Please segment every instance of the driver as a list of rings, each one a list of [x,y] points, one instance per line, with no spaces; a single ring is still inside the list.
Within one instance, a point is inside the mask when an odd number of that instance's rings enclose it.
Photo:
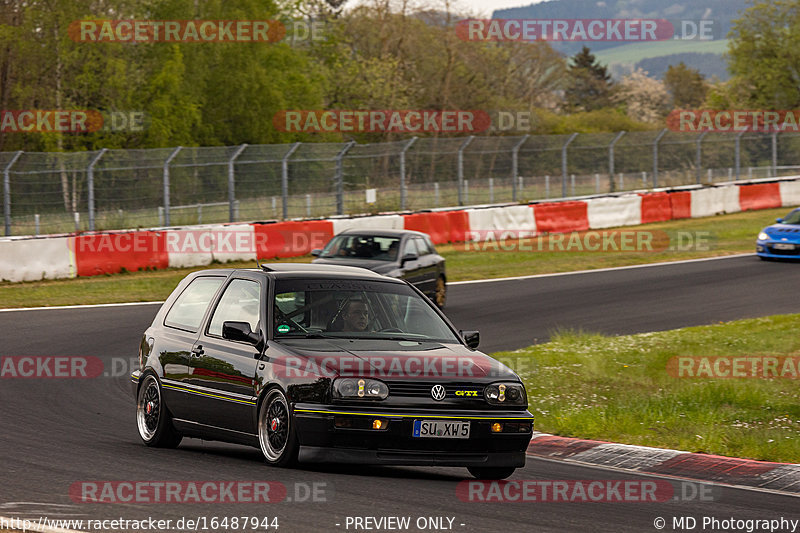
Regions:
[[[347,302],[342,313],[343,323],[343,331],[366,331],[369,324],[369,314],[366,302],[359,300],[351,300]]]

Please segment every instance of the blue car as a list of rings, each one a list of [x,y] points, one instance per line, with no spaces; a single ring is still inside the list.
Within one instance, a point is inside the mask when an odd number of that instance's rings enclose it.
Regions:
[[[757,255],[762,259],[800,258],[800,208],[792,210],[785,218],[778,218],[776,224],[766,227],[759,233],[757,241],[756,250]]]

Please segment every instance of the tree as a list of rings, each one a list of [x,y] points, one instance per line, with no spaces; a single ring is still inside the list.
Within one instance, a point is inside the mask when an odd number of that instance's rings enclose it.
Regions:
[[[682,61],[677,65],[670,65],[664,75],[664,84],[669,92],[673,108],[680,109],[680,108],[687,109],[700,107],[705,100],[709,88],[703,75],[696,69],[688,68]]]
[[[567,87],[565,91],[566,110],[571,112],[580,111],[590,111],[605,108],[611,106],[613,101],[614,85],[606,66],[599,63],[588,47],[584,46],[580,52],[571,57],[568,72]]]
[[[627,76],[620,82],[618,92],[616,96],[618,102],[625,106],[627,116],[632,119],[652,124],[660,122],[665,116],[669,110],[669,95],[664,83],[648,76],[648,72],[638,69]]]
[[[800,104],[800,3],[796,0],[757,0],[752,7],[748,8],[740,19],[735,20],[730,36],[729,53],[729,70],[732,75],[732,93],[740,95],[736,105],[747,108],[778,109],[796,109]]]

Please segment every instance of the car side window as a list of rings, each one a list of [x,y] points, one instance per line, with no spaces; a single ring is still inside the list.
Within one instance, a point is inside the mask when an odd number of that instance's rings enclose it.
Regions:
[[[218,276],[204,276],[195,278],[176,300],[164,319],[164,326],[195,332],[199,329],[204,315],[214,295],[226,278]]]
[[[207,335],[222,337],[223,322],[230,321],[247,322],[250,326],[251,331],[257,331],[260,313],[260,286],[258,282],[242,279],[234,279],[227,286],[213,314],[207,331]]]
[[[429,251],[429,253],[433,254],[437,254],[435,247],[430,239],[427,235],[422,238],[425,242]]]
[[[424,239],[416,236],[413,240],[415,241],[418,251],[418,255],[421,257],[427,255],[431,253]]]
[[[401,257],[404,257],[409,254],[419,255],[414,239],[408,239],[405,243]]]

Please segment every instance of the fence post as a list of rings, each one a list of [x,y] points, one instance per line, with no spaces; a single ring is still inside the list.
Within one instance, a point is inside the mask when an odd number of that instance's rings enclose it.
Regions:
[[[669,130],[665,128],[659,133],[654,142],[653,149],[653,189],[658,187],[659,151],[659,144],[661,140]]]
[[[235,205],[236,200],[235,195],[234,165],[235,161],[248,145],[246,143],[239,146],[231,157],[228,162],[228,191],[229,213],[229,222],[235,222],[237,217]]]
[[[4,206],[5,236],[11,236],[11,204],[10,181],[10,169],[24,152],[22,151],[17,151],[10,161],[5,167],[3,172],[4,176],[3,181]]]
[[[701,175],[702,153],[702,141],[704,137],[708,134],[708,131],[703,131],[698,137],[696,143],[696,183],[701,185]]]
[[[164,162],[163,169],[163,177],[164,223],[165,227],[170,225],[170,184],[169,165],[171,162],[178,154],[182,148],[181,146],[177,146]]]
[[[335,178],[336,186],[337,215],[344,215],[344,195],[343,174],[342,161],[347,152],[356,144],[355,141],[349,141],[336,157],[336,174]]]
[[[568,163],[567,156],[567,148],[578,135],[578,133],[573,133],[566,141],[562,147],[562,197],[567,197],[567,181],[568,177],[567,172]]]
[[[418,138],[415,136],[406,143],[400,154],[400,185],[401,189],[400,193],[400,209],[405,211],[407,202],[406,165],[406,154]]]
[[[516,202],[518,194],[518,187],[517,183],[518,179],[518,153],[521,147],[523,146],[530,136],[527,134],[523,136],[522,140],[513,147],[512,152],[512,201]]]
[[[282,159],[281,191],[282,197],[282,219],[285,220],[288,218],[288,161],[291,156],[300,146],[302,142],[296,142],[289,149]]]
[[[469,136],[461,145],[458,150],[457,165],[458,194],[458,205],[464,205],[463,184],[464,180],[463,167],[463,152],[466,147],[474,140],[474,136]]]
[[[778,132],[773,130],[772,135],[772,177],[777,177],[777,138]]]
[[[616,144],[626,133],[626,131],[620,131],[611,142],[609,145],[609,164],[610,186],[610,192],[615,192],[614,176],[615,172],[615,163],[614,148]]]
[[[87,204],[89,221],[88,222],[90,232],[95,230],[95,208],[94,185],[94,167],[107,150],[106,148],[102,148],[89,164],[87,168]]]
[[[740,171],[741,167],[740,163],[741,157],[741,148],[740,150],[741,142],[741,137],[746,133],[746,129],[737,135],[735,141],[735,174],[737,182],[740,178]]]

